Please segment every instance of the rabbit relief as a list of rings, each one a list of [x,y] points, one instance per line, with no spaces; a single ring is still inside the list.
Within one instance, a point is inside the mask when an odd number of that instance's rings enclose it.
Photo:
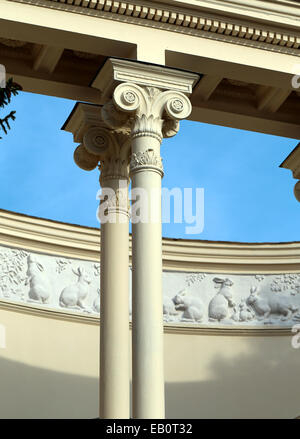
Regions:
[[[210,321],[220,321],[227,318],[228,316],[229,307],[234,307],[235,305],[232,296],[231,289],[230,289],[233,284],[233,282],[229,279],[214,278],[213,280],[215,283],[215,288],[219,290],[217,294],[212,298],[209,304],[208,313]]]
[[[60,295],[59,301],[59,305],[62,307],[76,309],[84,310],[86,309],[82,301],[88,296],[89,285],[91,281],[90,277],[86,274],[83,268],[78,267],[77,271],[72,269],[73,273],[79,277],[77,283],[72,284],[68,286],[63,289]]]
[[[288,297],[274,293],[268,297],[264,297],[260,296],[257,286],[253,286],[250,290],[250,295],[247,299],[247,304],[251,306],[258,316],[258,319],[261,320],[268,318],[272,314],[276,314],[280,316],[282,321],[288,320],[292,317],[294,313],[298,311],[298,307],[291,304],[289,297]]]
[[[164,320],[167,321],[173,321],[175,320],[175,316],[178,316],[179,312],[176,309],[174,301],[170,298],[165,296],[163,298],[163,310]]]
[[[174,301],[176,311],[184,311],[181,320],[184,321],[192,321],[201,322],[203,318],[204,314],[203,304],[201,300],[194,296],[189,295],[186,290],[181,290],[173,299],[173,303]]]
[[[235,305],[233,308],[233,312],[231,316],[231,320],[236,321],[234,322],[239,322],[240,320],[240,318],[239,307]]]
[[[97,296],[94,300],[93,305],[93,309],[96,313],[100,313],[100,290],[98,287],[97,292]]]
[[[42,264],[38,262],[35,255],[30,254],[27,258],[27,278],[25,282],[25,286],[29,284],[29,288],[30,288],[28,293],[29,299],[28,301],[43,303],[43,304],[48,303],[50,296],[50,285],[47,277],[44,273],[44,268]]]
[[[245,299],[243,299],[239,305],[239,321],[242,322],[252,321],[255,316],[253,310],[248,307],[245,301]]]

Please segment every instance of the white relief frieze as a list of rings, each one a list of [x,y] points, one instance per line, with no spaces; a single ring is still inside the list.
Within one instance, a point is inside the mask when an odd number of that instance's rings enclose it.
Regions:
[[[239,325],[253,326],[262,325],[292,326],[296,322],[300,322],[300,299],[299,288],[300,274],[257,274],[253,275],[237,274],[186,273],[164,271],[163,276],[164,306],[164,322],[198,324],[210,326]]]
[[[220,274],[216,273],[163,271],[163,315],[165,323],[212,326],[237,325],[247,326],[264,325],[291,326],[300,321],[300,273],[270,274]],[[100,315],[100,264],[92,261],[86,261],[35,253],[23,250],[0,247],[0,299],[23,304],[52,308],[58,311],[68,311],[86,315]],[[129,308],[131,317],[131,268],[129,268],[129,279],[130,295]]]
[[[92,262],[52,256],[4,247],[0,247],[0,298],[11,301],[51,308],[62,311],[67,310],[82,313],[98,314],[101,306],[96,303],[101,300],[98,293],[100,285],[100,264]]]

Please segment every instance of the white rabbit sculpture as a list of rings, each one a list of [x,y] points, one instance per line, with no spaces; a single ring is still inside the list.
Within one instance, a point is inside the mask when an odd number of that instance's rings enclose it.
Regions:
[[[217,294],[212,298],[209,304],[208,313],[210,321],[220,321],[227,318],[228,316],[229,307],[234,307],[235,305],[234,300],[233,302],[232,294],[230,289],[233,284],[233,282],[229,279],[214,278],[213,281],[216,283],[215,288],[219,290]]]
[[[44,269],[43,265],[39,262],[33,254],[30,254],[27,258],[27,262],[28,266],[27,271],[27,278],[25,282],[25,286],[29,284],[30,288],[28,294],[29,298],[28,302],[48,303],[50,297],[50,293],[51,289],[47,276],[43,273]]]
[[[233,320],[235,322],[239,322],[240,320],[240,311],[238,306],[236,304],[233,308],[233,312],[231,316],[231,320]]]
[[[173,299],[175,306],[176,311],[184,311],[181,320],[184,321],[190,321],[201,322],[203,318],[204,314],[203,304],[201,300],[194,296],[187,294],[187,290],[181,290]]]
[[[272,314],[276,314],[281,316],[282,321],[292,318],[293,314],[298,311],[299,308],[291,304],[289,298],[282,295],[274,294],[270,296],[266,297],[260,297],[258,289],[255,285],[250,290],[250,295],[247,299],[247,304],[252,306],[255,312],[259,315],[258,319],[261,320],[268,318]]]
[[[240,309],[239,316],[239,321],[243,322],[252,321],[255,316],[255,315],[252,309],[249,309],[251,308],[247,306],[245,299],[243,299],[239,305],[239,311]]]
[[[171,298],[164,296],[163,299],[163,310],[164,320],[167,321],[174,321],[176,315],[177,316],[179,314],[178,310],[176,310],[175,304],[173,300]]]
[[[91,281],[90,277],[86,274],[83,268],[78,267],[77,271],[72,269],[73,273],[79,277],[77,283],[72,284],[68,286],[63,289],[60,295],[59,302],[59,306],[72,309],[82,309],[80,310],[86,309],[82,301],[87,297],[88,293],[89,285]]]

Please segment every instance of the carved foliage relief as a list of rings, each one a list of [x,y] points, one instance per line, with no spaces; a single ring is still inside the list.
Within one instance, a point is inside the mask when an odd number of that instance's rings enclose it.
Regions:
[[[230,274],[216,274],[200,272],[194,273],[166,271],[163,274],[163,314],[165,322],[178,324],[207,325],[219,326],[226,325],[270,325],[291,326],[300,321],[300,274],[258,274],[254,275]],[[8,301],[53,308],[59,311],[71,311],[84,314],[99,315],[101,306],[100,299],[100,263],[52,256],[4,247],[0,247],[0,300]],[[130,292],[129,307],[131,312],[131,269],[129,269],[130,279],[129,288]]]

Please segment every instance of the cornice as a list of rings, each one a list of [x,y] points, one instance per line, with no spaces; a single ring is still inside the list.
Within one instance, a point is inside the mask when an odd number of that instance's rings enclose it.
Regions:
[[[264,326],[242,326],[236,325],[233,327],[223,326],[215,327],[203,325],[195,325],[177,324],[179,325],[164,323],[164,333],[169,334],[195,335],[218,336],[291,336],[291,327],[277,327],[267,328]],[[31,316],[35,316],[52,319],[91,325],[98,326],[100,325],[100,320],[98,316],[85,315],[69,311],[57,311],[53,309],[44,307],[42,308],[36,305],[32,305],[20,304],[3,299],[0,300],[0,310],[4,310],[14,312]],[[129,326],[131,330],[132,326],[130,321]]]
[[[232,17],[242,17],[246,19],[250,19],[257,22],[260,20],[264,22],[284,24],[295,24],[295,21],[300,18],[300,10],[297,0],[210,0],[209,2],[206,0],[164,0],[164,3],[171,4],[181,5],[185,7],[198,8],[204,11],[217,14],[223,13],[221,15]]]
[[[7,246],[31,250],[52,255],[59,255],[79,259],[98,261],[100,252],[100,232],[96,229],[57,222],[28,216],[2,210],[0,210],[0,244]]]
[[[272,2],[274,6],[270,13],[270,4],[263,2],[269,9],[262,7],[254,8],[253,3],[261,4],[257,1],[216,1],[207,3],[203,1],[197,2],[175,2],[142,2],[135,0],[124,2],[108,0],[9,0],[22,3],[55,9],[113,20],[175,32],[237,44],[245,45],[257,48],[295,55],[300,55],[300,13],[296,14],[296,8],[277,8],[276,2]],[[288,20],[281,19],[287,16]]]
[[[280,243],[243,243],[190,240],[163,238],[163,262],[164,270],[192,272],[206,272],[254,274],[261,273],[295,273],[300,272],[300,242]],[[0,210],[0,245],[28,250],[46,254],[98,262],[100,257],[100,231],[96,229],[27,216],[4,210]]]
[[[201,271],[227,273],[240,273],[249,274],[262,273],[266,274],[280,272],[299,272],[300,268],[300,243],[243,243],[203,241],[177,240],[173,241],[164,238],[163,245],[163,257],[164,267],[180,271]]]
[[[100,89],[102,93],[102,100],[110,99],[117,85],[121,83],[133,83],[140,86],[153,87],[168,90],[175,92],[181,92],[190,95],[194,86],[199,79],[199,75],[175,69],[171,69],[166,67],[162,69],[161,66],[150,65],[122,59],[108,58],[92,82],[90,86]]]

